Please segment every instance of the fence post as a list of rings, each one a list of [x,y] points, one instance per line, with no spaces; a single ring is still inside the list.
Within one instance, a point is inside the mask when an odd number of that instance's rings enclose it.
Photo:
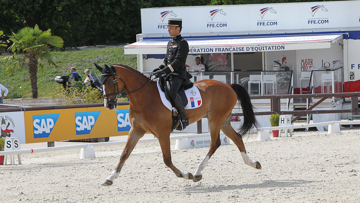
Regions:
[[[351,95],[351,111],[352,109],[351,116],[351,120],[353,120],[353,113],[354,115],[353,111],[358,109],[358,97],[357,95],[353,95],[352,97]],[[350,125],[350,129],[354,128],[353,127],[353,125]]]
[[[197,120],[197,134],[201,134],[202,132],[202,120],[201,118],[198,122]]]
[[[280,104],[280,99],[276,97],[275,98],[271,98],[271,111],[276,112],[274,113],[278,113],[280,110],[281,109]]]

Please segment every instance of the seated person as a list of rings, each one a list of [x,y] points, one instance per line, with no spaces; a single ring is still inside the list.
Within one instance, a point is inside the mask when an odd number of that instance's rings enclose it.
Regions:
[[[86,77],[84,81],[84,83],[89,84],[91,84],[91,81],[93,81],[93,78],[90,74],[90,73],[89,69],[86,69],[85,72]]]
[[[194,72],[204,72],[205,70],[205,65],[200,63],[201,61],[200,57],[196,57],[195,61],[196,63],[196,64],[190,67],[189,71]],[[196,73],[192,73],[192,75],[194,76],[195,82],[196,80],[196,76],[200,76],[200,74]]]
[[[195,61],[196,63],[195,65],[191,66],[190,71],[197,72],[204,72],[205,70],[205,65],[200,63],[201,61],[200,57],[196,57]]]

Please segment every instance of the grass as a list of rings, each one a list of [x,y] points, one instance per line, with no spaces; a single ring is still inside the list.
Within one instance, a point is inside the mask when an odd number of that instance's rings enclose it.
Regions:
[[[43,73],[38,72],[38,98],[49,98],[57,88],[57,87],[61,85],[54,81],[55,76],[70,75],[70,67],[72,66],[76,67],[76,73],[77,71],[84,80],[85,78],[84,70],[88,69],[92,72],[96,71],[99,76],[100,72],[95,68],[94,63],[104,66],[104,64],[112,65],[113,64],[124,64],[136,69],[137,65],[137,59],[136,55],[124,55],[124,51],[123,47],[109,47],[109,48],[69,51],[52,52],[53,59],[58,67],[45,69]],[[12,74],[6,72],[5,67],[0,65],[0,83],[4,85],[9,91],[7,99],[16,98],[32,98],[31,87],[29,78],[28,69],[25,69],[19,72]],[[1,60],[4,56],[0,56]]]

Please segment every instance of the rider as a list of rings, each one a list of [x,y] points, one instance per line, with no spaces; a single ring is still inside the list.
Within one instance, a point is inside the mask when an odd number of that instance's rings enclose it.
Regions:
[[[192,76],[186,71],[186,65],[185,65],[187,57],[189,51],[189,47],[187,41],[182,37],[180,33],[182,29],[182,19],[168,19],[168,30],[169,34],[173,38],[168,42],[167,47],[166,58],[164,59],[164,63],[154,70],[156,78],[164,74],[169,75],[169,80],[171,84],[170,92],[170,96],[173,101],[174,105],[181,117],[179,127],[178,125],[177,130],[184,130],[189,124],[188,120],[186,116],[184,107],[178,94],[178,92],[182,84],[185,80],[189,80]]]

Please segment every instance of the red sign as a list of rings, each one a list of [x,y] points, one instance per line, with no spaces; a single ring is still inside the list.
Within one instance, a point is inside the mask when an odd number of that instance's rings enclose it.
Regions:
[[[312,67],[313,65],[313,59],[301,59],[301,71],[308,71],[309,67]]]

